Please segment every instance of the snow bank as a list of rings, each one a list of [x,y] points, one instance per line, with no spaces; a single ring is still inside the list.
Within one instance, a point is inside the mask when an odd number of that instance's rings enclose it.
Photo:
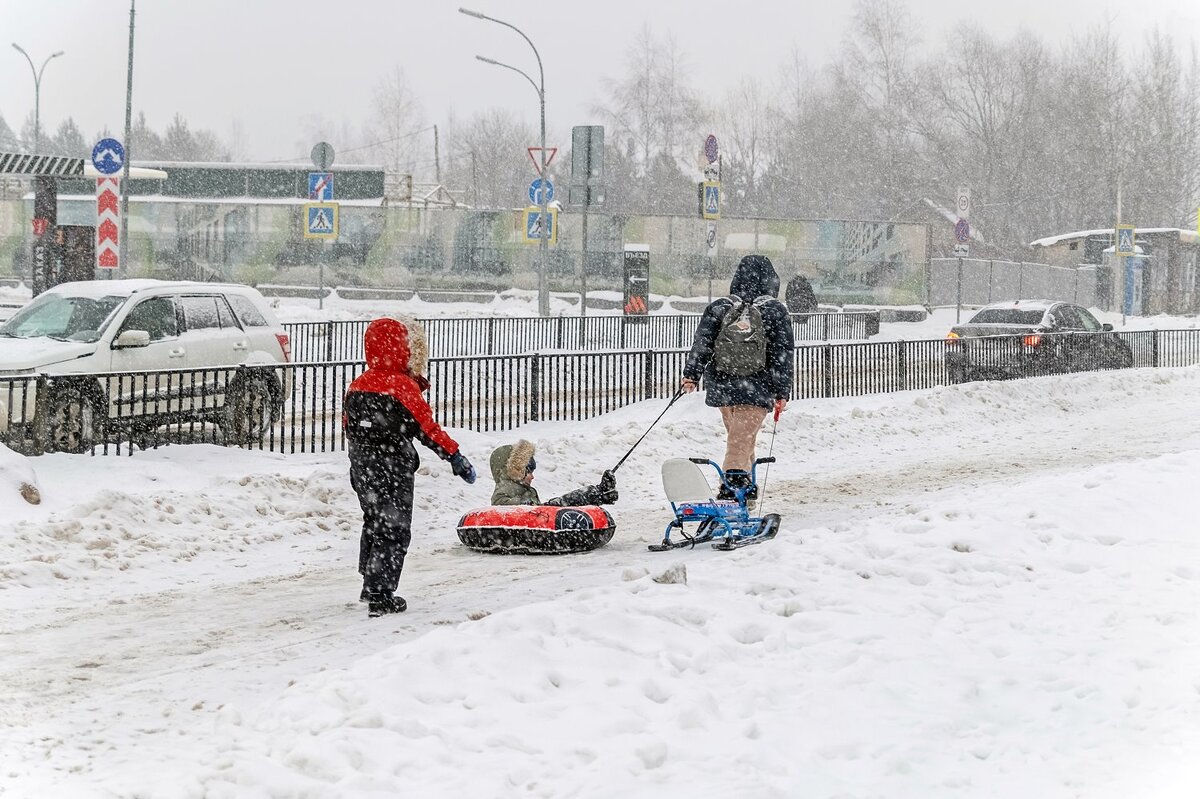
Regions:
[[[5,504],[12,502],[18,497],[35,506],[41,502],[41,495],[33,468],[24,457],[14,452],[0,443],[0,496]]]
[[[139,453],[137,465],[127,458],[85,458],[77,456],[43,456],[69,460],[53,492],[55,500],[43,510],[12,521],[0,538],[0,594],[26,588],[109,580],[117,572],[164,569],[208,554],[249,551],[271,541],[309,536],[356,537],[360,520],[345,494],[345,473],[327,469],[307,472],[283,463],[278,473],[229,474],[230,453],[221,447],[203,446]],[[101,465],[119,479],[96,482],[95,468]],[[177,468],[163,468],[165,462],[178,457]],[[87,472],[90,485],[79,483]]]
[[[172,777],[180,796],[383,796],[401,788],[412,796],[886,796],[893,797],[1182,795],[1200,785],[1194,747],[1200,744],[1200,709],[1194,675],[1200,667],[1198,543],[1190,522],[1200,514],[1194,483],[1200,451],[1138,463],[1089,469],[905,509],[852,527],[791,529],[770,545],[730,554],[687,552],[688,584],[658,584],[649,576],[573,593],[431,632],[345,669],[311,676],[249,713],[228,712],[219,719],[219,750],[193,775]]]
[[[293,457],[192,445],[110,459],[55,455],[36,460],[46,500],[0,519],[0,637],[0,793],[6,796],[303,797],[426,796],[885,797],[889,799],[1193,797],[1199,794],[1200,587],[1198,513],[1200,367],[1091,373],[792,403],[779,426],[765,502],[785,520],[777,540],[735,552],[646,553],[668,517],[657,470],[665,456],[721,454],[720,416],[696,394],[682,398],[621,469],[615,541],[595,553],[561,558],[492,558],[464,551],[452,529],[462,509],[488,503],[488,480],[467,487],[429,456],[418,475],[412,559],[401,585],[411,607],[403,616],[366,620],[353,563],[360,518],[341,453]],[[590,420],[534,424],[504,434],[452,431],[478,466],[493,446],[524,436],[539,443],[539,489],[550,494],[594,479],[629,447],[667,403],[658,399]],[[673,569],[687,580],[656,582]]]

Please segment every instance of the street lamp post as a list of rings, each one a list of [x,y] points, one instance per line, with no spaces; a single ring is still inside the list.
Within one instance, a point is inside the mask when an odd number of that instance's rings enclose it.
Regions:
[[[537,271],[538,295],[538,311],[541,316],[549,316],[549,305],[546,278],[548,259],[549,225],[548,204],[548,193],[545,189],[546,175],[546,130],[544,72],[542,61],[536,48],[528,36],[514,25],[478,12],[459,7],[459,12],[468,16],[496,23],[514,30],[527,42],[533,51],[539,67],[539,80],[535,83],[532,78],[520,69],[489,58],[477,55],[477,60],[514,71],[526,78],[536,91],[539,99],[540,121],[540,166],[539,175],[543,181],[542,185],[540,209],[542,222],[539,232],[539,253]]]
[[[12,47],[24,55],[29,63],[35,84],[35,107],[34,130],[34,140],[33,153],[37,155],[40,145],[40,84],[43,72],[49,61],[64,54],[61,50],[53,53],[45,59],[40,69],[35,68],[33,61],[27,52],[16,43],[12,43]]]

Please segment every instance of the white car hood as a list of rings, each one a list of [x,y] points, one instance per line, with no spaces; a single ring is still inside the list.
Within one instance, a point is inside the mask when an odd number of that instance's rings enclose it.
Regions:
[[[51,366],[93,354],[97,348],[97,343],[61,341],[46,337],[14,338],[0,336],[0,372],[17,370],[34,369]]]

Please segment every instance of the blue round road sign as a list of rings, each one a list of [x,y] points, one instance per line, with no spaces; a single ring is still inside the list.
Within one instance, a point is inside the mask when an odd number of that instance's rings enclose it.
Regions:
[[[114,174],[122,169],[125,157],[125,151],[120,141],[112,138],[105,138],[96,143],[92,152],[92,162],[97,171],[106,175]]]
[[[719,154],[718,142],[715,136],[711,134],[707,136],[704,145],[704,153],[706,158],[709,163],[713,163],[717,161]]]
[[[546,195],[544,199],[547,203],[553,201],[555,192],[552,182],[544,178],[537,178],[532,181],[529,187],[528,194],[531,204],[537,205],[541,205],[543,201],[542,195],[543,189]]]

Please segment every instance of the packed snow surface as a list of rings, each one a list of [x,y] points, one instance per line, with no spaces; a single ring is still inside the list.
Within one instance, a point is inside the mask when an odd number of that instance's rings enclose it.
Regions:
[[[1193,797],[1200,794],[1200,491],[1200,367],[1081,374],[790,404],[773,440],[768,426],[759,444],[780,459],[765,478],[763,508],[784,518],[778,539],[727,554],[706,548],[649,554],[670,517],[657,472],[666,457],[721,454],[720,417],[693,394],[676,404],[619,472],[618,535],[601,551],[565,557],[489,557],[464,550],[453,529],[462,510],[488,503],[488,480],[467,487],[429,454],[417,479],[414,543],[400,588],[411,608],[403,615],[367,620],[355,564],[360,519],[343,452],[300,457],[182,445],[126,457],[44,456],[35,460],[44,503],[5,507],[0,528],[0,797],[887,797]],[[551,494],[591,481],[619,459],[666,403],[652,400],[587,422],[539,423],[508,433],[452,432],[478,467],[494,446],[525,436],[538,442],[538,488]]]

